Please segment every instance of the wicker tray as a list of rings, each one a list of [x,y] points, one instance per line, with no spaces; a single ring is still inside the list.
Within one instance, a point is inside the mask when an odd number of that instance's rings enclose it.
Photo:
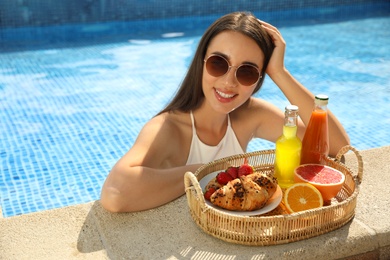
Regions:
[[[255,167],[255,169],[269,175],[273,174],[275,150],[258,151],[224,158],[211,162],[198,169],[195,173],[189,172],[185,173],[185,182],[186,194],[191,215],[196,224],[207,233],[222,240],[238,244],[262,246],[289,243],[320,235],[336,229],[344,225],[354,217],[358,194],[363,172],[363,161],[358,151],[350,145],[341,149],[335,159],[327,158],[327,165],[337,169],[346,175],[345,182],[340,192],[332,201],[330,205],[315,209],[289,214],[285,209],[283,202],[275,209],[266,214],[258,216],[240,216],[220,211],[206,204],[199,182],[204,176],[216,171],[223,170],[232,165],[237,166],[247,162]],[[350,150],[354,152],[357,158],[358,166],[358,172],[356,175],[340,161],[343,155]]]

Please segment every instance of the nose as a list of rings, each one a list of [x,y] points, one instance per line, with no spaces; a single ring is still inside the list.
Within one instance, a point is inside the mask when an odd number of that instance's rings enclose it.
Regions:
[[[225,74],[225,85],[229,87],[236,87],[238,84],[237,77],[236,79],[236,74],[237,66],[229,66],[228,70]]]

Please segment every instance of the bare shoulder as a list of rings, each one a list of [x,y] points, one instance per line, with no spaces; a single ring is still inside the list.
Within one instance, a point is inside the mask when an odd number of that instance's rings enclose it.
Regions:
[[[188,136],[191,125],[190,123],[188,114],[177,112],[170,113],[164,113],[154,117],[144,125],[135,143],[129,152],[140,159],[138,163],[150,167],[161,167],[159,168],[171,167],[181,165],[184,160],[188,158],[180,155],[186,154],[181,151],[185,150],[185,146],[188,142]]]
[[[180,138],[187,127],[191,126],[190,122],[190,118],[188,114],[180,112],[173,112],[169,113],[167,112],[157,116],[153,118],[146,124],[144,128],[151,131],[155,134],[157,138],[166,138],[179,135]]]
[[[280,134],[283,124],[284,120],[284,116],[283,111],[273,104],[267,101],[257,98],[251,97],[247,102],[233,112],[231,114],[231,118],[233,127],[236,132],[236,134],[240,134],[244,136],[249,140],[255,137],[257,137],[271,141],[275,141]]]
[[[232,118],[250,122],[257,124],[265,119],[270,116],[279,115],[281,112],[281,110],[271,103],[267,101],[257,98],[252,97],[240,107],[230,114]]]

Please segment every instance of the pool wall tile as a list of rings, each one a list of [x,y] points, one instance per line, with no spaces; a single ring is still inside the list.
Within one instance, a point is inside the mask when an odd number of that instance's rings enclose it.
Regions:
[[[93,1],[89,0],[79,1],[52,1],[22,0],[16,1],[0,0],[0,47],[5,50],[27,45],[30,49],[43,44],[70,42],[113,42],[135,38],[143,39],[153,37],[160,37],[164,34],[169,35],[176,32],[191,31],[197,34],[202,33],[215,19],[223,14],[235,11],[250,11],[262,19],[278,26],[324,22],[348,19],[390,15],[390,2],[386,0],[290,0],[244,1],[211,1],[207,0],[195,1],[162,1],[158,0],[150,1],[123,1],[107,0]]]
[[[38,26],[59,25],[73,23],[91,23],[113,21],[130,21],[150,19],[163,19],[177,17],[197,16],[217,14],[222,14],[234,11],[239,11],[266,12],[300,8],[317,7],[332,7],[353,4],[375,4],[389,2],[384,0],[289,0],[235,1],[211,0],[171,0],[167,1],[155,0],[99,0],[95,1],[89,0],[46,1],[36,0],[22,0],[16,1],[0,0],[0,16],[1,14],[0,27],[11,27]]]

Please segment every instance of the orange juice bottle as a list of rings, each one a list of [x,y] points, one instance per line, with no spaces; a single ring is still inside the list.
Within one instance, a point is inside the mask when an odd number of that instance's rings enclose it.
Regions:
[[[327,105],[328,103],[328,96],[320,94],[315,96],[315,105],[308,125],[302,142],[301,164],[313,163],[320,164],[325,164],[324,158],[328,157],[329,149],[328,119]]]
[[[283,133],[276,141],[274,173],[278,181],[279,186],[284,189],[290,187],[294,182],[294,169],[300,165],[301,148],[302,144],[300,139],[297,136],[297,125],[298,107],[294,105],[290,105],[285,107],[285,120],[283,128]]]

